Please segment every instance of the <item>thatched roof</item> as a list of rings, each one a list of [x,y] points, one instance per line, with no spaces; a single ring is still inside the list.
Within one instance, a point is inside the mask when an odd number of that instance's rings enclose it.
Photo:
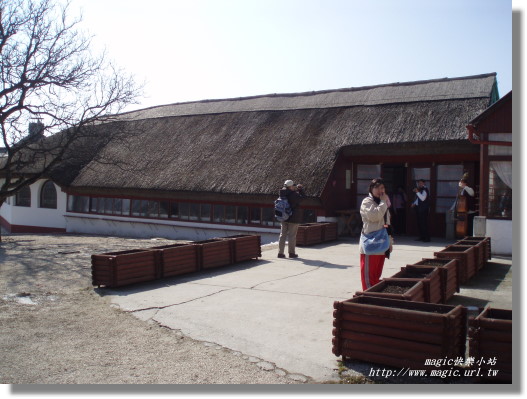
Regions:
[[[278,111],[306,109],[348,107],[355,106],[371,106],[387,104],[432,101],[489,97],[496,75],[496,73],[453,79],[448,78],[414,82],[398,83],[374,86],[289,94],[273,94],[232,99],[208,100],[158,106],[122,114],[123,118],[135,120],[174,116],[260,111]]]
[[[116,122],[109,125],[88,125],[65,130],[50,136],[39,135],[35,136],[28,136],[11,147],[13,156],[8,160],[7,153],[0,157],[0,177],[9,172],[15,180],[19,176],[31,177],[35,175],[53,179],[57,184],[68,187],[81,171],[93,164],[101,164],[109,160],[104,159],[102,149],[110,143],[118,146],[124,143],[122,139],[124,136],[128,138],[135,134],[135,129],[133,132],[126,130],[126,124]]]
[[[236,99],[195,102],[156,107],[121,115],[131,129],[143,132],[131,136],[126,144],[109,143],[102,151],[104,158],[119,161],[116,165],[93,162],[81,170],[70,186],[76,188],[98,188],[182,192],[208,192],[230,194],[273,194],[286,178],[304,183],[310,196],[320,196],[330,173],[339,150],[344,146],[429,142],[457,141],[466,139],[466,124],[488,106],[495,86],[495,73],[466,78],[448,79],[309,93],[262,96]]]

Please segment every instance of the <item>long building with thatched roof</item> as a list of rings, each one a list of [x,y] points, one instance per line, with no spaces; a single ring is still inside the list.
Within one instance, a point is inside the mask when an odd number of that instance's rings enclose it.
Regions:
[[[134,132],[124,141],[111,141],[100,149],[96,146],[100,156],[113,162],[90,161],[73,173],[55,173],[51,178],[68,196],[65,224],[66,231],[135,235],[155,235],[179,238],[205,238],[227,232],[256,232],[276,239],[278,223],[274,221],[273,202],[284,180],[291,179],[305,186],[308,197],[303,203],[304,221],[337,220],[342,214],[349,225],[340,226],[353,229],[353,215],[366,192],[369,179],[383,176],[391,193],[401,185],[411,202],[411,190],[418,178],[426,179],[432,195],[431,229],[434,236],[444,236],[447,230],[445,214],[457,195],[457,181],[467,171],[473,183],[479,182],[479,147],[468,140],[465,125],[499,98],[495,73],[482,75],[293,94],[277,94],[231,99],[201,101],[159,106],[118,115],[119,122]],[[408,212],[397,228],[399,233],[416,233],[414,215]],[[110,128],[111,123],[98,128]]]

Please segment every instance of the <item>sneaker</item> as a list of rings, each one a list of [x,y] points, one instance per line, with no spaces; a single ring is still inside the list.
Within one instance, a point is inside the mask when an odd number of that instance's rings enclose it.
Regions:
[[[285,254],[280,254],[279,252],[278,257],[279,258],[285,258],[286,257]]]
[[[298,254],[292,253],[290,253],[289,256],[289,258],[298,258]]]

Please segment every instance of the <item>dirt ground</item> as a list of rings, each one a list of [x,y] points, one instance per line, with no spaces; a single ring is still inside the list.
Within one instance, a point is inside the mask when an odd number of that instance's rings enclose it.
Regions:
[[[112,307],[107,300],[96,293],[91,284],[91,254],[162,245],[174,242],[162,239],[139,239],[78,235],[39,235],[3,234],[0,250],[0,384],[295,384],[312,381],[276,368],[266,371],[265,362],[219,346],[193,340],[177,331],[141,321],[132,315]]]

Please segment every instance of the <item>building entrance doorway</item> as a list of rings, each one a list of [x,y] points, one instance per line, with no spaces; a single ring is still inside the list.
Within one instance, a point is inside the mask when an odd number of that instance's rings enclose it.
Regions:
[[[386,191],[390,198],[392,205],[390,209],[393,229],[395,235],[406,234],[407,217],[409,206],[409,199],[407,177],[407,167],[403,164],[386,164],[382,166],[382,174],[385,184]]]

